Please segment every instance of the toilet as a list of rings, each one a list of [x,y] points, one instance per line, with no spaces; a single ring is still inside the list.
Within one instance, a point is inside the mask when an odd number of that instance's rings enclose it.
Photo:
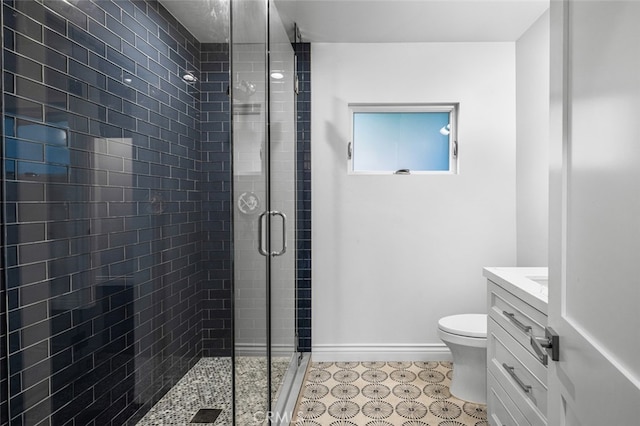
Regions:
[[[450,388],[451,394],[459,399],[475,403],[486,404],[486,398],[487,320],[487,314],[464,314],[444,317],[438,321],[438,333],[440,338],[450,349],[453,359],[453,375]]]

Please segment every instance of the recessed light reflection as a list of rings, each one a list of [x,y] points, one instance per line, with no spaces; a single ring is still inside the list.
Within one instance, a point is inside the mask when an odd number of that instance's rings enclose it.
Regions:
[[[197,82],[197,78],[191,71],[186,71],[182,76],[182,78],[185,82],[189,83],[193,83]]]
[[[283,73],[278,71],[275,71],[270,74],[273,79],[279,80],[284,78],[284,74]]]

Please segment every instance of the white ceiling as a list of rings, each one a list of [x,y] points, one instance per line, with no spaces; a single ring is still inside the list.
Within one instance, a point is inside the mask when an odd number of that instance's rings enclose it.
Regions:
[[[275,0],[279,12],[286,27],[291,30],[293,22],[297,22],[305,42],[465,42],[516,41],[549,6],[549,0]],[[202,42],[227,42],[229,0],[159,0],[165,7]],[[244,9],[259,0],[234,0]]]
[[[515,41],[548,7],[550,0],[343,0],[275,0],[284,20],[291,20],[298,23],[304,41],[319,42],[456,42]]]

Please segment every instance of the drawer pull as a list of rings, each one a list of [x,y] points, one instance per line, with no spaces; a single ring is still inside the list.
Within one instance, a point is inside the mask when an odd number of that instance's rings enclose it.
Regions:
[[[525,393],[529,393],[531,391],[532,387],[531,385],[528,385],[523,382],[516,374],[514,370],[514,367],[510,366],[505,363],[502,364],[503,367],[516,382]]]
[[[532,329],[532,327],[524,324],[517,319],[515,318],[515,314],[503,310],[503,314],[509,318],[509,320],[521,330],[525,333],[529,333]]]

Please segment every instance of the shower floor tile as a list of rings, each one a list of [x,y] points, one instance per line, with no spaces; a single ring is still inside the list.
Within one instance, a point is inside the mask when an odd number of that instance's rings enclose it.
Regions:
[[[231,419],[232,394],[231,379],[231,358],[201,358],[170,391],[157,403],[151,409],[137,424],[137,426],[184,426],[188,425],[209,426],[228,426],[232,424]],[[201,409],[218,409],[223,410],[213,423],[189,423]]]
[[[356,362],[312,363],[306,377],[295,412],[299,415],[291,425],[302,426],[487,426],[486,406],[463,401],[451,396],[449,389],[453,365],[449,362],[437,362]]]
[[[178,383],[159,401],[151,409],[135,426],[232,426],[232,365],[231,358],[201,358]],[[238,356],[236,360],[236,398],[239,402],[236,407],[237,426],[261,425],[255,419],[255,414],[266,412],[266,358],[262,357]],[[277,398],[279,388],[289,363],[289,357],[272,357],[272,377],[273,389],[272,398]],[[213,423],[206,423],[206,416],[201,419],[195,417],[200,410],[216,410],[222,410]]]

